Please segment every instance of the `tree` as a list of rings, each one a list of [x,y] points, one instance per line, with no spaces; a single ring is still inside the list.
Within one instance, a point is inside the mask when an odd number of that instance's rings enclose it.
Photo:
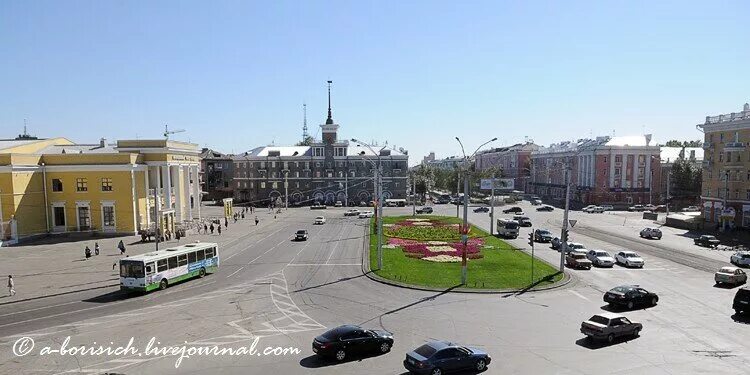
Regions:
[[[670,183],[670,195],[676,197],[695,197],[700,195],[701,191],[702,170],[686,160],[682,159],[677,159],[672,165]]]
[[[309,146],[314,142],[314,138],[311,136],[307,136],[305,139],[297,143],[296,146]]]

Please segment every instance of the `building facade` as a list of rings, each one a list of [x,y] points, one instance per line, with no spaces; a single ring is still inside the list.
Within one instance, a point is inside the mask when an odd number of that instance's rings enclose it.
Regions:
[[[565,168],[569,170],[571,187],[570,200],[573,207],[595,204],[609,204],[619,207],[635,204],[656,204],[658,197],[653,194],[653,186],[659,186],[660,171],[659,146],[652,144],[651,135],[623,137],[598,137],[594,139],[581,139],[574,142],[564,142],[540,148],[531,154],[531,193],[557,204],[563,204],[565,198],[566,184]]]
[[[705,133],[702,190],[701,199],[703,206],[703,217],[708,222],[715,223],[723,229],[740,228],[750,228],[750,104],[745,103],[741,112],[725,114],[714,116],[707,116],[704,123],[697,125]]]
[[[452,170],[458,168],[463,162],[463,158],[455,156],[451,156],[446,158],[440,159],[436,159],[434,152],[429,152],[431,153],[423,158],[421,165],[438,169],[447,170]]]
[[[233,157],[234,167],[234,197],[236,201],[255,205],[265,206],[269,204],[282,205],[286,198],[290,205],[304,205],[316,203],[333,204],[338,201],[348,205],[357,205],[374,200],[374,179],[377,164],[380,163],[383,175],[383,195],[385,199],[406,199],[408,167],[408,156],[406,152],[384,148],[372,149],[365,145],[338,139],[339,125],[334,123],[331,113],[329,92],[328,117],[325,124],[321,125],[322,139],[307,146],[262,146]]]
[[[103,138],[99,144],[76,144],[65,138],[54,138],[24,141],[10,140],[0,141],[0,240],[12,243],[28,238],[53,233],[78,232],[93,232],[127,234],[135,234],[141,229],[161,227],[174,230],[176,224],[189,221],[200,216],[200,188],[197,182],[201,150],[194,144],[162,140],[122,140],[111,146]]]
[[[234,186],[233,182],[234,172],[234,163],[231,155],[227,155],[210,149],[204,148],[201,154],[201,170],[203,191],[205,194],[204,200],[217,201],[234,196]]]
[[[661,168],[658,191],[656,187],[654,192],[659,198],[658,202],[663,205],[667,200],[667,194],[669,194],[671,206],[676,208],[680,206],[698,205],[700,202],[700,194],[697,194],[693,197],[675,197],[675,192],[680,191],[679,187],[675,185],[674,179],[670,177],[674,163],[678,161],[685,161],[695,170],[701,170],[704,152],[702,147],[670,147],[662,146],[660,152]],[[666,189],[669,182],[671,189]]]
[[[531,153],[539,149],[539,146],[533,143],[525,143],[523,144],[516,144],[512,146],[495,148],[477,153],[475,160],[475,167],[477,171],[495,170],[498,171],[498,177],[508,178],[512,178],[514,182],[514,189],[530,192],[532,187],[528,184],[531,182]]]

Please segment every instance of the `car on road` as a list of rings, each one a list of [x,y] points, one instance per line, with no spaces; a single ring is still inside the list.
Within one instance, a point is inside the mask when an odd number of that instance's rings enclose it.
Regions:
[[[512,213],[520,213],[524,211],[520,208],[521,207],[515,206],[507,209],[503,210],[503,213],[507,214]]]
[[[628,211],[633,212],[641,212],[645,210],[644,206],[642,205],[635,205],[628,208]]]
[[[544,243],[551,242],[553,238],[552,234],[547,230],[545,229],[536,229],[534,232],[534,241],[536,242],[540,242]]]
[[[355,325],[343,325],[332,329],[314,338],[312,345],[312,349],[319,357],[332,357],[338,361],[342,361],[351,356],[366,354],[381,354],[389,352],[393,345],[394,340],[392,335],[388,332],[380,330],[368,330]]]
[[[418,374],[441,375],[446,373],[470,371],[477,372],[481,372],[486,370],[491,361],[490,356],[484,351],[476,348],[463,346],[447,341],[431,341],[407,353],[402,365],[411,373]]]
[[[750,266],[750,252],[746,251],[742,251],[734,254],[730,257],[730,263],[735,265],[738,266]]]
[[[604,208],[600,206],[590,205],[585,207],[584,207],[582,211],[586,213],[604,213]]]
[[[592,209],[597,206],[594,205],[590,205],[586,206],[582,208],[582,212],[590,212],[588,211]]]
[[[566,253],[572,252],[575,251],[583,252],[587,252],[587,251],[584,245],[580,243],[569,242],[567,248]]]
[[[308,238],[308,231],[306,230],[298,230],[295,235],[295,240],[298,241],[306,241]]]
[[[513,220],[517,221],[518,223],[521,227],[531,227],[532,225],[530,219],[522,214],[518,215],[514,215]]]
[[[614,207],[611,205],[601,205],[602,208],[606,211],[610,211],[614,210]]]
[[[575,251],[571,251],[566,254],[565,258],[565,262],[566,266],[573,268],[580,269],[591,269],[592,263],[587,257],[585,252]]]
[[[631,336],[635,337],[639,336],[640,332],[643,328],[641,323],[633,322],[621,314],[609,313],[603,313],[594,315],[586,321],[582,322],[580,331],[589,338],[601,340],[605,340],[610,344],[614,342],[616,338],[620,337]]]
[[[344,204],[340,201],[336,201],[334,205],[334,207],[342,207],[343,205]]]
[[[733,303],[733,308],[737,314],[750,313],[750,287],[746,286],[737,291],[734,298]]]
[[[634,307],[639,306],[649,307],[657,304],[659,299],[657,294],[646,290],[636,285],[623,285],[614,288],[605,293],[603,297],[603,301],[614,307],[624,307],[631,311]]]
[[[657,205],[655,208],[655,212],[666,212],[667,208],[667,206],[665,205]]]
[[[614,267],[615,259],[607,252],[603,250],[590,250],[587,254],[587,258],[591,261],[594,266],[601,267]]]
[[[656,228],[645,228],[640,231],[640,237],[642,238],[655,239],[660,240],[662,237],[662,233],[660,229]]]
[[[739,285],[747,283],[747,275],[742,269],[735,267],[727,266],[722,268],[715,273],[715,281],[717,285],[726,284],[735,285]]]
[[[550,212],[554,210],[554,207],[547,205],[541,207],[538,207],[536,210],[540,212]]]
[[[328,208],[326,206],[322,204],[317,203],[310,206],[311,209],[324,209]]]
[[[657,207],[655,205],[651,204],[646,204],[648,205],[644,205],[643,207],[645,211],[652,211],[652,212],[656,211]]]
[[[707,247],[713,247],[715,248],[719,246],[720,242],[715,236],[711,235],[702,235],[699,237],[694,239],[694,244],[697,245]]]
[[[344,216],[358,216],[360,212],[358,209],[350,209],[344,212]]]
[[[374,213],[373,211],[364,211],[359,213],[358,218],[369,218],[373,217]]]
[[[552,249],[557,250],[559,250],[562,246],[562,242],[560,238],[559,237],[554,237],[551,241],[550,240],[551,244]]]
[[[689,206],[687,207],[682,209],[682,212],[700,212],[700,208],[697,206]]]
[[[320,225],[325,224],[326,220],[325,217],[321,216],[317,216],[314,220],[314,225]]]
[[[531,199],[531,204],[535,206],[540,205],[542,205],[542,201],[539,199],[533,199],[532,201]]]
[[[626,267],[634,267],[643,268],[645,262],[635,251],[625,251],[621,251],[616,254],[615,259],[617,263],[622,265]]]
[[[490,210],[491,209],[487,206],[482,206],[474,209],[473,212],[477,213],[484,212],[489,212]]]
[[[433,208],[428,206],[424,207],[423,207],[416,209],[416,213],[419,214],[429,214],[433,213]]]

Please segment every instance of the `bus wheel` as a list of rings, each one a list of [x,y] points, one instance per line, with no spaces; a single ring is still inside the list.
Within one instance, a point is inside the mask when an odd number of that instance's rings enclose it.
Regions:
[[[161,280],[159,287],[160,290],[164,290],[168,287],[168,283],[166,279],[162,279],[164,280]]]
[[[206,273],[205,268],[201,268],[199,271],[199,276],[200,278],[204,277]]]

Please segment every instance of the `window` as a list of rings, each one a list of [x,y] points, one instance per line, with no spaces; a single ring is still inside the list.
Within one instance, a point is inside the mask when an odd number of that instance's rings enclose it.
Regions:
[[[641,167],[640,167],[638,171],[638,173],[639,177],[640,177],[644,176],[645,172],[645,168]]]
[[[196,253],[196,261],[201,261],[205,259],[205,250],[198,250]]]
[[[167,259],[168,263],[169,269],[172,269],[177,268],[178,264],[176,255]]]
[[[747,189],[746,194],[746,199],[749,200],[750,200],[750,189]]]
[[[620,155],[616,155],[615,158],[615,162],[617,163],[621,163],[622,161],[622,156]]]
[[[101,190],[104,191],[112,191],[112,179],[110,178],[102,178],[101,183]]]
[[[114,227],[115,225],[115,213],[114,206],[103,206],[102,209],[103,225],[106,227]]]
[[[162,272],[168,270],[168,266],[167,261],[166,259],[162,259],[157,261],[157,272]]]
[[[155,264],[153,263],[148,263],[145,268],[146,274],[147,275],[151,275],[154,273],[155,269]]]
[[[265,162],[260,162],[260,169],[265,169]]]
[[[91,225],[90,218],[90,211],[88,206],[79,206],[78,209],[79,226],[80,230],[89,230]]]
[[[187,264],[187,255],[185,254],[181,255],[178,255],[177,260],[177,265],[179,266],[183,266]]]
[[[52,191],[55,192],[62,192],[63,190],[63,185],[60,179],[52,179]]]
[[[719,156],[719,162],[723,162],[723,154],[720,153]]]
[[[88,190],[87,185],[87,179],[85,178],[77,178],[76,181],[76,190],[79,192],[84,192]]]
[[[53,207],[53,214],[54,226],[63,227],[66,225],[65,220],[65,208],[63,207]]]
[[[720,142],[723,143],[724,141],[724,134],[722,133],[719,134],[720,138]]]
[[[316,171],[315,173],[315,177],[318,178],[322,177],[321,176],[321,172],[320,171]]]
[[[275,161],[271,161],[270,166],[270,168],[276,168],[276,163]]]
[[[188,263],[192,263],[196,262],[196,253],[194,252],[192,252],[187,254],[188,256]]]
[[[213,258],[215,254],[215,248],[209,248],[205,250],[205,257],[206,259]]]
[[[307,169],[311,168],[309,166],[309,162],[305,162],[304,164],[304,168]]]
[[[278,183],[276,182],[272,182],[272,187],[273,189],[277,189],[278,187]]]
[[[621,173],[621,169],[619,168],[615,168],[615,175],[620,175]]]
[[[266,184],[265,182],[261,182],[260,184],[260,188],[263,189],[265,189],[266,185]]]

